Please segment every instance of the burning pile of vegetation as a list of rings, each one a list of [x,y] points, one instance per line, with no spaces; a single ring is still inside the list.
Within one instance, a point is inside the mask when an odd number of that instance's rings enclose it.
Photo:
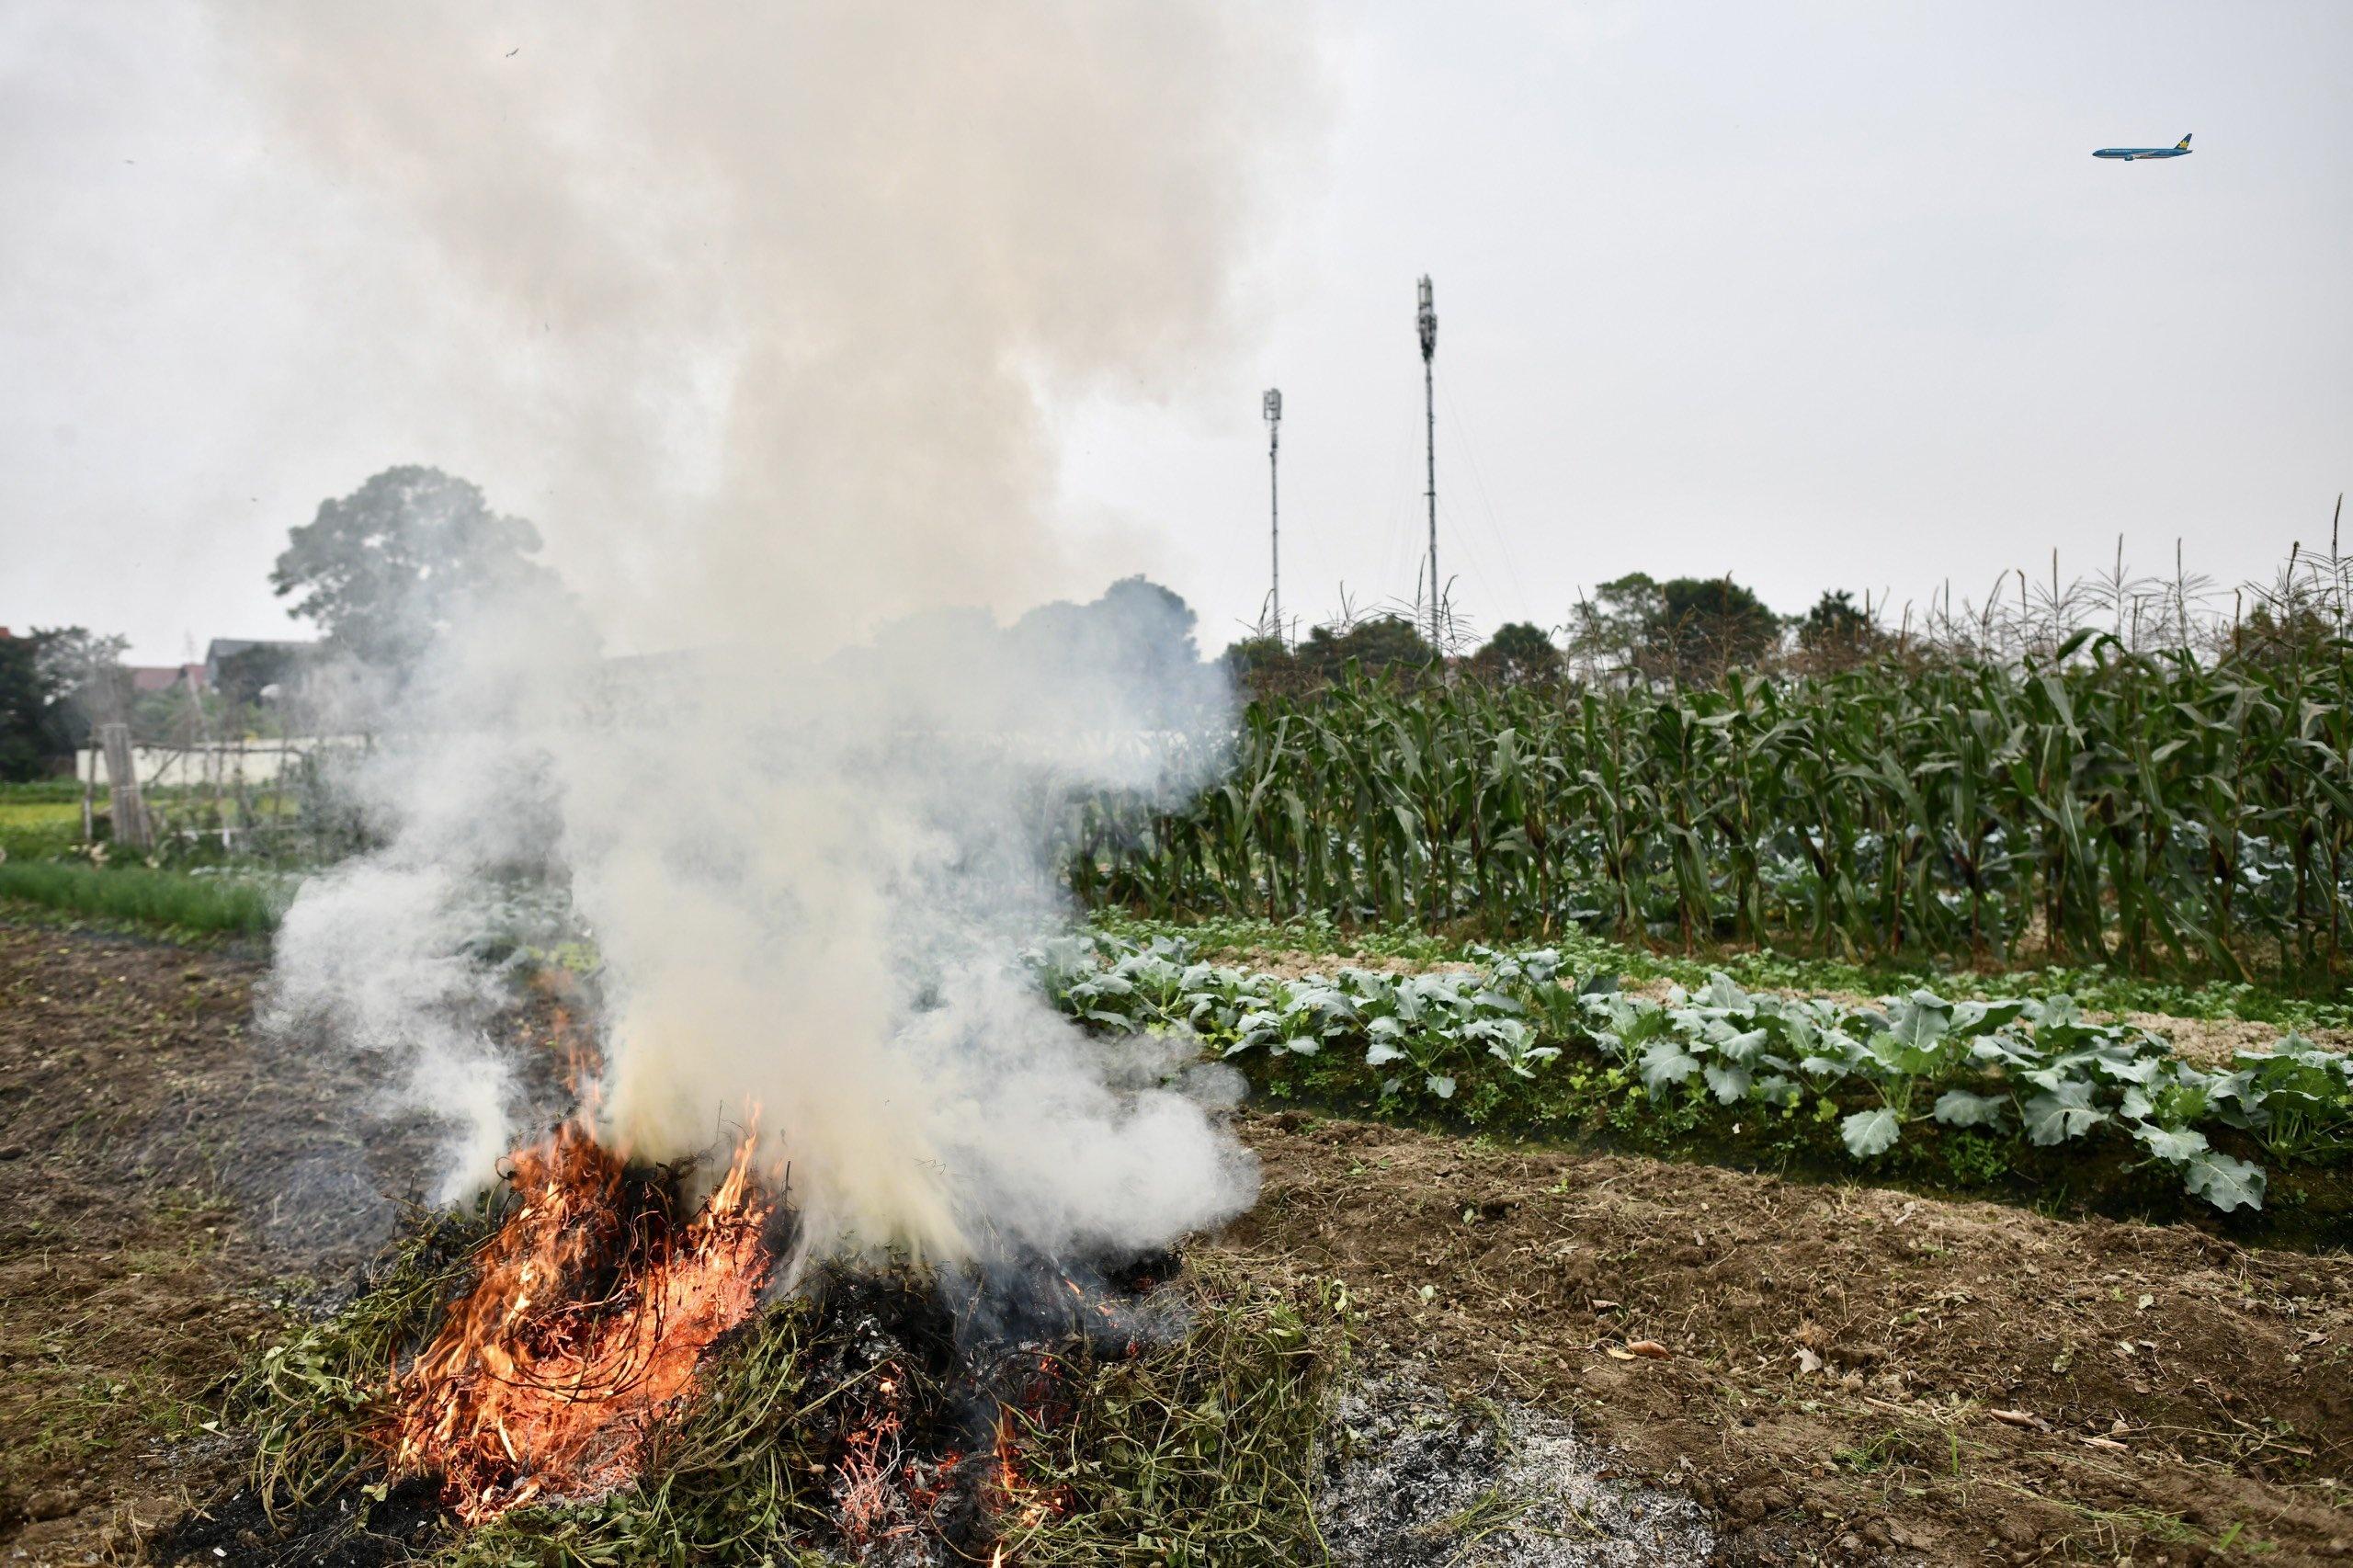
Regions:
[[[1346,1296],[1336,1286],[1249,1287],[1158,1257],[1089,1270],[1030,1267],[949,1277],[918,1269],[822,1267],[774,1301],[760,1301],[790,1221],[751,1176],[748,1139],[701,1203],[682,1202],[690,1171],[630,1166],[574,1123],[514,1161],[506,1188],[469,1214],[423,1221],[338,1310],[264,1350],[231,1395],[229,1415],[256,1449],[249,1486],[180,1525],[165,1554],[262,1562],[372,1562],[426,1552],[472,1564],[716,1561],[1031,1563],[1290,1560],[1313,1553],[1316,1528],[1302,1483],[1345,1341]]]
[[[511,1181],[516,1203],[478,1253],[473,1286],[447,1311],[430,1345],[394,1377],[389,1440],[394,1473],[441,1475],[446,1499],[462,1519],[476,1524],[532,1501],[597,1495],[629,1481],[642,1466],[655,1426],[690,1392],[697,1366],[714,1341],[753,1315],[772,1256],[761,1233],[773,1209],[755,1196],[749,1174],[755,1138],[744,1137],[722,1180],[688,1220],[679,1219],[673,1179],[638,1179],[578,1121],[571,1121],[548,1142],[517,1157]]]

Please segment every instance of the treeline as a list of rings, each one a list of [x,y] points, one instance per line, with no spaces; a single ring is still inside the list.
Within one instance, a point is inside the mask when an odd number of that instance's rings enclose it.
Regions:
[[[2143,972],[2181,969],[2311,977],[2342,973],[2353,915],[2353,641],[2334,632],[2212,656],[2133,653],[2111,636],[2081,631],[2043,658],[1870,659],[1831,675],[1762,675],[1735,669],[1714,684],[1394,678],[1350,668],[1320,690],[1262,695],[1246,710],[1230,775],[1181,812],[1150,812],[1110,795],[1086,801],[1074,825],[1070,880],[1082,897],[1165,915],[1224,913],[1461,927],[1501,937],[1586,928],[1639,941],[1770,943],[1849,956],[2117,961]]]
[[[1781,616],[1733,577],[1655,579],[1635,572],[1579,597],[1561,624],[1506,623],[1483,640],[1472,635],[1450,602],[1391,606],[1363,616],[1350,610],[1295,639],[1259,633],[1232,645],[1224,657],[1251,696],[1307,693],[1331,687],[1352,668],[1413,685],[1465,676],[1514,685],[1571,682],[1719,684],[1737,672],[1823,676],[1873,664],[1928,665],[2050,658],[2085,631],[2102,633],[2114,645],[2141,654],[2186,650],[2209,662],[2238,657],[2292,662],[2353,626],[2353,558],[2341,553],[2334,521],[2326,551],[2295,550],[2269,579],[2226,589],[2178,562],[2168,575],[2140,574],[2125,563],[2120,542],[2113,564],[2088,576],[2062,579],[2055,552],[2047,577],[2005,571],[1979,598],[1957,597],[1949,584],[1916,605],[1826,589],[1802,615]]]
[[[1538,683],[1606,671],[1648,678],[1707,679],[1768,661],[1791,632],[1805,649],[1858,654],[1870,651],[1869,617],[1844,593],[1826,594],[1808,617],[1778,617],[1751,590],[1729,578],[1655,580],[1638,573],[1601,585],[1590,600],[1580,600],[1565,625],[1552,630],[1529,622],[1505,623],[1482,642],[1470,639],[1449,604],[1438,606],[1436,628],[1420,607],[1393,608],[1314,626],[1295,642],[1260,634],[1233,644],[1224,656],[1253,695],[1313,690],[1331,684],[1350,669],[1414,679],[1459,672],[1515,684]]]

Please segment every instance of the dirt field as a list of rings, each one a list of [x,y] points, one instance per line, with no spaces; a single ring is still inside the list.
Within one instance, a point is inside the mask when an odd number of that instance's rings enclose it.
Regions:
[[[2052,1221],[2022,1210],[1845,1187],[1808,1187],[1706,1167],[1482,1144],[1288,1114],[1243,1119],[1266,1167],[1262,1203],[1214,1245],[1259,1269],[1337,1273],[1363,1303],[1365,1369],[1432,1368],[1458,1396],[1487,1393],[1561,1414],[1622,1453],[1629,1471],[1706,1506],[1735,1561],[2332,1561],[2353,1554],[2353,1261],[2241,1248],[2195,1230]],[[348,1059],[273,1045],[248,1028],[260,965],[244,958],[0,922],[0,1562],[79,1562],[135,1554],[138,1539],[233,1473],[233,1443],[203,1428],[222,1381],[291,1294],[341,1278],[387,1234],[426,1158],[423,1139],[361,1118],[373,1085]]]
[[[1219,1244],[1261,1266],[1337,1273],[1365,1303],[1372,1357],[1413,1356],[1438,1367],[1456,1391],[1487,1390],[1565,1412],[1655,1477],[1674,1477],[1721,1515],[1735,1552],[1767,1561],[1814,1553],[1959,1562],[2059,1557],[2200,1562],[2222,1539],[2280,1562],[2347,1554],[2353,1534],[2353,1264],[2342,1257],[2248,1251],[2190,1229],[2059,1221],[1996,1205],[1941,1202],[1868,1187],[1804,1186],[1699,1165],[1469,1144],[1392,1129],[1281,1115],[1245,1123],[1266,1170],[1261,1203]]]
[[[0,920],[0,1562],[80,1562],[134,1553],[142,1535],[217,1489],[242,1461],[229,1440],[207,1429],[222,1389],[255,1340],[279,1321],[288,1302],[341,1282],[391,1234],[404,1202],[415,1201],[431,1145],[425,1133],[365,1115],[376,1083],[353,1058],[276,1045],[249,1028],[263,966],[253,959]]]

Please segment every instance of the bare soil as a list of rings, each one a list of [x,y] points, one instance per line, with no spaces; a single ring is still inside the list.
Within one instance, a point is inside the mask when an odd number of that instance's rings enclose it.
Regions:
[[[209,1429],[223,1391],[257,1338],[379,1251],[407,1204],[419,1200],[433,1143],[424,1129],[369,1114],[380,1085],[363,1061],[259,1032],[251,1022],[264,966],[252,957],[0,918],[0,1562],[76,1563],[133,1558],[148,1534],[232,1479],[244,1456],[231,1438]]]
[[[1430,961],[1376,956],[1336,956],[1284,950],[1251,949],[1228,957],[1221,954],[1221,960],[1248,971],[1268,973],[1284,980],[1295,981],[1310,974],[1332,975],[1344,967],[1387,974],[1476,973],[1482,970],[1479,964],[1449,960]]]
[[[2276,1025],[2254,1020],[2186,1018],[2166,1015],[2131,1011],[2117,1015],[2086,1014],[2097,1022],[2122,1021],[2166,1038],[2180,1059],[2205,1068],[2227,1067],[2235,1052],[2274,1050],[2288,1031]],[[2305,1038],[2326,1050],[2341,1052],[2353,1051],[2353,1033],[2340,1029],[2320,1028],[2306,1032]]]
[[[206,1453],[203,1399],[273,1318],[269,1271],[259,1239],[239,1215],[210,1155],[211,1130],[232,1131],[221,1109],[259,1091],[255,1074],[238,1071],[254,966],[216,955],[160,949],[37,926],[0,926],[0,1539],[13,1562],[81,1562],[126,1543],[218,1479]]]
[[[2279,1562],[2326,1561],[2353,1551],[2353,1260],[2247,1249],[2189,1228],[2058,1221],[1993,1204],[1942,1202],[1870,1187],[1810,1186],[1712,1167],[1475,1142],[1285,1112],[1242,1120],[1266,1174],[1261,1201],[1217,1244],[1256,1267],[1337,1274],[1363,1303],[1370,1363],[1400,1358],[1438,1367],[1449,1384],[1551,1409],[1721,1514],[1726,1552],[1739,1559],[2205,1562],[2225,1542]]]
[[[1264,1271],[1338,1274],[1364,1308],[1359,1362],[1369,1379],[1438,1377],[1450,1396],[1539,1412],[1616,1456],[1627,1482],[1697,1503],[1730,1562],[2199,1561],[2257,1551],[2271,1562],[2334,1562],[2353,1550],[2353,1263],[2343,1256],[2247,1249],[2196,1230],[2051,1220],[2023,1210],[1610,1155],[1512,1147],[1367,1125],[1247,1113],[1239,1125],[1266,1168],[1262,1202],[1210,1247]],[[252,1342],[380,1246],[427,1165],[424,1131],[365,1115],[377,1085],[364,1062],[267,1037],[250,1021],[264,968],[254,958],[0,921],[0,1563],[135,1560],[143,1538],[235,1477],[235,1442],[204,1428]]]

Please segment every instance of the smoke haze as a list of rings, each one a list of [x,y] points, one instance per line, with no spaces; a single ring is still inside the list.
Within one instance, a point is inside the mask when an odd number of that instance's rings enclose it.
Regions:
[[[1198,3],[1109,6],[1050,1],[1017,5],[417,6],[236,6],[224,15],[274,113],[348,187],[392,206],[424,244],[421,261],[484,318],[487,340],[531,344],[519,363],[451,362],[444,373],[475,407],[485,380],[509,388],[512,444],[561,451],[563,478],[543,508],[558,557],[614,633],[639,648],[745,635],[812,652],[926,605],[1036,603],[1057,564],[1044,517],[1056,458],[1042,432],[1039,391],[1180,394],[1235,339],[1234,278],[1255,245],[1268,161],[1297,138],[1306,42],[1263,10]]]
[[[425,258],[505,342],[538,327],[527,362],[447,365],[475,406],[485,379],[512,394],[506,439],[559,453],[565,479],[544,520],[581,592],[476,605],[377,723],[384,744],[350,781],[385,847],[306,886],[282,927],[273,1011],[386,1058],[395,1099],[429,1108],[452,1129],[447,1197],[483,1181],[514,1134],[515,1091],[483,1032],[496,990],[466,954],[482,890],[517,873],[553,881],[602,959],[605,1129],[633,1154],[663,1160],[722,1145],[754,1114],[816,1250],[965,1259],[1004,1249],[1142,1248],[1235,1212],[1254,1189],[1248,1163],[1192,1098],[1111,1085],[1120,1066],[1052,1012],[1014,964],[1019,946],[1061,912],[1048,855],[1064,791],[1103,785],[1176,795],[1210,776],[1231,710],[1222,674],[1197,660],[1188,611],[1142,584],[1000,625],[969,605],[1020,603],[1064,570],[1038,392],[1107,383],[1175,395],[1231,341],[1235,272],[1250,254],[1265,148],[1290,135],[1302,44],[1259,13],[1204,6],[944,5],[772,8],[578,6],[415,9],[241,6],[222,14],[280,123],[356,188],[406,215]],[[600,664],[613,645],[689,652]]]

